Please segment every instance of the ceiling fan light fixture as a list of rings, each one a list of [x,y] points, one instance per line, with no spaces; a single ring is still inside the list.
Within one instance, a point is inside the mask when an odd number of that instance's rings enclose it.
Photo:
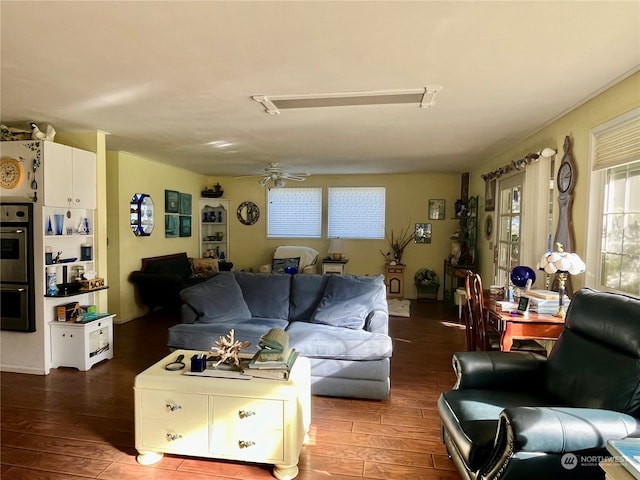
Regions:
[[[348,92],[319,94],[291,95],[255,95],[250,98],[263,105],[267,113],[274,115],[280,114],[282,110],[286,110],[335,107],[402,105],[417,106],[421,108],[428,108],[432,106],[436,95],[442,87],[438,85],[432,85],[417,89],[374,91]]]

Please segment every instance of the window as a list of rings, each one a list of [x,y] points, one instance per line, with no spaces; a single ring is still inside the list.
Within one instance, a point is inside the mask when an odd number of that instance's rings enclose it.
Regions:
[[[496,279],[496,285],[510,285],[510,272],[516,266],[520,265],[521,233],[521,214],[523,185],[525,178],[525,173],[519,173],[500,182],[498,196],[498,232],[497,245],[498,251]]]
[[[385,239],[385,187],[328,187],[328,238],[334,238]]]
[[[272,238],[283,238],[287,237],[306,238],[321,238],[322,200],[322,188],[270,188],[268,194],[267,237]]]
[[[637,296],[640,296],[640,108],[592,130],[592,167],[593,171],[591,182],[590,211],[598,211],[597,220],[588,224],[587,267],[587,284],[599,289],[618,291]]]
[[[640,160],[632,163],[607,169],[606,173],[603,215],[601,251],[601,270],[600,281],[604,287],[640,296]]]

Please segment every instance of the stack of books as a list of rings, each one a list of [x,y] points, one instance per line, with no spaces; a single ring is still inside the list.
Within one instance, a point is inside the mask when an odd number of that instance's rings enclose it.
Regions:
[[[281,380],[288,380],[290,372],[298,356],[298,352],[293,348],[289,347],[289,338],[287,333],[283,330],[275,328],[262,336],[259,344],[260,348],[242,371],[243,374],[254,377]]]
[[[530,290],[525,293],[530,298],[529,309],[531,312],[535,312],[539,314],[554,314],[558,311],[559,305],[559,293],[545,290]],[[563,305],[565,309],[569,306],[570,300],[568,296],[564,295],[563,298]]]

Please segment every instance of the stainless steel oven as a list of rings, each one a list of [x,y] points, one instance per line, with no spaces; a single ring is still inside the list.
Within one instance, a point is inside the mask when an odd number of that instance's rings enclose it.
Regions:
[[[5,203],[0,206],[0,329],[5,330],[31,332],[35,331],[33,274],[33,244],[32,205],[27,203]]]

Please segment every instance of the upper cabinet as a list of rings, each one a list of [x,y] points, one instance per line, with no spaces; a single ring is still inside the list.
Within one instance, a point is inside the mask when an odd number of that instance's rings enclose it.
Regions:
[[[35,201],[49,207],[74,208],[92,210],[96,208],[96,157],[95,153],[49,141],[7,141],[0,143],[0,152],[7,167],[7,174],[11,173],[10,169],[11,165],[17,165],[19,175],[16,181],[3,183],[2,195],[30,198]]]
[[[44,205],[57,207],[95,209],[96,205],[96,157],[94,153],[51,142],[42,142],[44,150],[43,155],[44,179]]]

